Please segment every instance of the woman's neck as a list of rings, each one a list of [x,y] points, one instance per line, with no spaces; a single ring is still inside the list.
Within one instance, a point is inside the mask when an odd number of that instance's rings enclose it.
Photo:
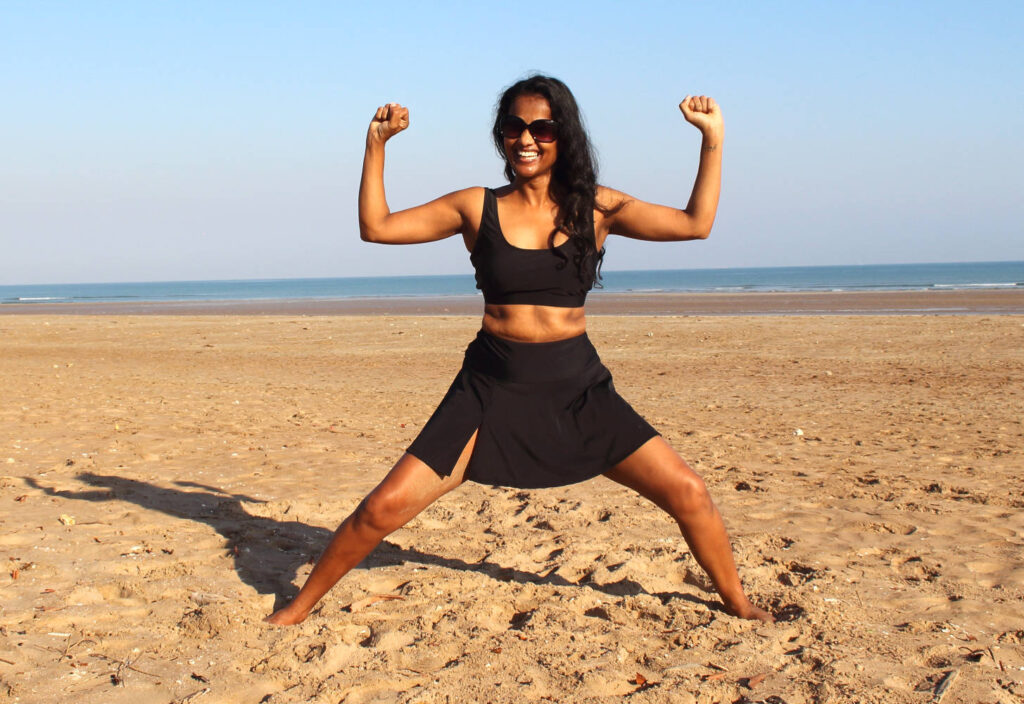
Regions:
[[[531,207],[541,207],[550,204],[552,200],[550,194],[551,177],[549,173],[544,175],[526,179],[522,179],[517,175],[511,186],[513,191]]]

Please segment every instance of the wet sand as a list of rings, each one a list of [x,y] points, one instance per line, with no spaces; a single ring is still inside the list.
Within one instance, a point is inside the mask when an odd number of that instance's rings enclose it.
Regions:
[[[588,315],[812,315],[835,314],[850,315],[873,314],[1024,314],[1024,290],[1020,289],[874,292],[714,293],[592,293],[588,300]],[[0,314],[134,315],[138,314],[205,315],[246,314],[273,315],[479,315],[483,299],[475,295],[446,297],[413,297],[247,301],[50,303],[0,305]]]
[[[0,560],[0,702],[138,703],[463,702],[719,702],[930,702],[944,679],[951,682],[942,703],[1020,702],[1024,696],[1024,426],[1024,315],[970,315],[738,315],[698,316],[670,306],[660,315],[608,316],[597,295],[589,331],[623,394],[706,479],[730,529],[741,574],[752,598],[781,615],[775,626],[744,622],[725,615],[673,523],[655,507],[604,478],[573,487],[533,492],[469,485],[445,497],[393,536],[331,592],[305,624],[291,629],[269,628],[260,620],[301,583],[335,526],[400,456],[443,394],[480,319],[473,315],[320,315],[306,306],[299,315],[40,315],[0,315]],[[922,301],[959,309],[967,299],[1021,305],[1016,294],[921,294]],[[834,314],[869,298],[826,294]],[[821,304],[799,296],[804,313]]]

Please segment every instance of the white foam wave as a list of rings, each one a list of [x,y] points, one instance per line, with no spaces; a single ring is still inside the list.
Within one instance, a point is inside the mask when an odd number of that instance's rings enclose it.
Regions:
[[[934,284],[932,288],[957,289],[984,288],[1014,288],[1021,285],[1015,282],[992,282],[988,283],[975,283],[953,284]]]

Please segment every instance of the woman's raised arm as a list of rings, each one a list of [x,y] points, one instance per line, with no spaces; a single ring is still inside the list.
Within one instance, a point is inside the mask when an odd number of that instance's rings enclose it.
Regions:
[[[385,156],[385,142],[409,126],[409,110],[395,102],[378,108],[368,130],[359,195],[359,223],[361,240],[386,244],[408,244],[440,240],[463,231],[466,224],[466,214],[470,212],[473,189],[454,192],[423,205],[394,213],[390,211],[386,200],[383,176]]]
[[[724,125],[720,109],[712,98],[704,96],[688,96],[678,105],[685,118],[702,132],[702,140],[698,170],[690,198],[685,210],[646,202],[604,187],[599,188],[598,200],[601,205],[611,209],[601,228],[607,233],[651,241],[675,241],[708,238],[714,222],[718,205],[721,181],[722,148]]]

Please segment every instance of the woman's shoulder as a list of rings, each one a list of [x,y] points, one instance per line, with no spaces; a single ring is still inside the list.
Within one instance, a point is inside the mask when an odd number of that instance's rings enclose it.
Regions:
[[[478,200],[483,197],[483,196],[488,189],[482,186],[473,186],[460,189],[441,197],[456,200]]]
[[[595,232],[599,242],[603,243],[604,236],[608,234],[613,226],[617,215],[634,199],[626,193],[601,185],[596,185],[594,214]]]
[[[595,199],[595,206],[598,211],[603,211],[616,210],[633,198],[627,194],[612,188],[599,184],[596,186]]]
[[[479,230],[487,205],[487,193],[493,194],[493,190],[482,186],[472,186],[449,193],[439,199],[447,201],[451,207],[458,211],[464,224],[462,232],[474,233]]]
[[[450,192],[437,198],[433,203],[442,204],[457,211],[465,218],[478,217],[487,189],[481,186],[474,186]]]

